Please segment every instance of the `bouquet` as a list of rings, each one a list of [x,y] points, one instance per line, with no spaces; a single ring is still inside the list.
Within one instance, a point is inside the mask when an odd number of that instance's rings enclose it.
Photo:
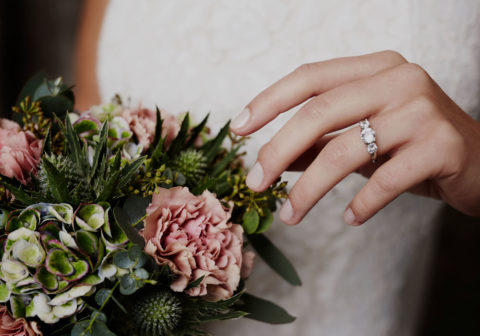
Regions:
[[[228,122],[216,135],[211,135],[207,126],[208,115],[195,125],[187,112],[181,119],[159,110],[128,106],[117,96],[109,103],[93,107],[83,113],[74,113],[74,97],[71,89],[59,79],[51,81],[39,73],[26,84],[13,111],[12,120],[0,119],[0,335],[206,335],[200,326],[209,321],[248,317],[270,323],[288,323],[295,319],[279,306],[246,293],[248,277],[256,254],[292,285],[301,285],[293,266],[263,234],[271,226],[276,205],[286,197],[285,184],[279,180],[262,193],[252,191],[245,184],[246,170],[242,161],[242,147],[247,139],[230,134]]]

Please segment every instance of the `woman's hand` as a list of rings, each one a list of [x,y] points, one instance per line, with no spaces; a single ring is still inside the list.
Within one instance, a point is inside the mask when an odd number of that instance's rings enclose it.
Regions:
[[[349,224],[360,225],[402,193],[407,191],[442,199],[465,214],[480,215],[480,125],[451,100],[420,66],[408,62],[397,52],[385,51],[364,56],[344,58],[303,65],[262,92],[249,103],[244,111],[232,121],[231,128],[236,134],[245,135],[255,132],[281,113],[309,100],[260,150],[257,161],[247,177],[247,186],[256,191],[265,190],[284,170],[305,170],[292,189],[280,212],[281,219],[288,224],[296,224],[332,188],[351,172],[359,172],[371,178],[352,200],[344,214],[344,220]],[[333,135],[329,133],[354,125],[367,117],[375,132],[378,149],[378,160],[374,165],[360,136],[360,128],[356,126]]]

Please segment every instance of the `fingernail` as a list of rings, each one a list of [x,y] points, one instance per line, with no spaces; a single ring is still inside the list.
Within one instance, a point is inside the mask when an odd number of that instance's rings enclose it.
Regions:
[[[284,222],[289,223],[293,217],[293,209],[290,201],[287,199],[283,204],[280,210],[280,219]]]
[[[345,223],[350,224],[348,225],[357,226],[362,224],[358,221],[357,220],[351,208],[348,208],[344,213],[343,220],[344,218]]]
[[[232,121],[230,125],[230,127],[234,129],[238,129],[246,125],[246,124],[250,118],[250,112],[249,108],[245,108],[242,112],[237,115]]]
[[[263,181],[264,175],[263,169],[260,163],[256,162],[255,164],[248,174],[246,179],[246,183],[250,189],[258,189],[261,185]]]

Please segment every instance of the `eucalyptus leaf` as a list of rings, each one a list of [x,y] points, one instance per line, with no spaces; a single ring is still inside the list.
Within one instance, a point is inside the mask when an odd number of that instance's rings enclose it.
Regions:
[[[244,227],[246,234],[251,234],[255,233],[259,225],[259,215],[255,208],[251,208],[250,210],[244,213],[243,218],[243,229]]]
[[[109,290],[102,288],[103,289],[99,289],[95,295],[95,302],[100,306],[104,304],[104,303],[108,298],[110,294],[110,290]]]
[[[133,267],[135,262],[132,259],[131,260],[127,251],[120,251],[113,256],[113,261],[116,266],[124,269],[128,269],[132,267]]]
[[[125,233],[127,235],[131,242],[138,245],[143,249],[145,245],[145,242],[143,237],[139,235],[135,228],[132,227],[128,219],[128,214],[122,209],[116,206],[113,210],[114,217],[117,222],[121,228]]]
[[[301,281],[298,275],[293,266],[289,261],[283,254],[265,235],[261,234],[256,234],[252,235],[248,235],[248,239],[257,253],[269,266],[289,283],[295,286],[301,286]]]
[[[273,215],[271,211],[267,208],[268,209],[264,209],[264,216],[260,217],[260,221],[258,227],[256,231],[257,235],[259,233],[262,233],[268,230],[272,224],[273,222]]]

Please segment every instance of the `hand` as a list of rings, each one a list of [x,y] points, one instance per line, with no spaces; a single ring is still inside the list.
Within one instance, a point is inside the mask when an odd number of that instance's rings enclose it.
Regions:
[[[247,186],[256,191],[265,190],[284,170],[305,170],[292,189],[280,212],[281,219],[288,224],[296,224],[333,187],[352,172],[358,172],[370,178],[351,202],[344,213],[344,220],[351,225],[360,225],[402,193],[408,191],[427,196],[442,199],[462,212],[472,215],[480,215],[480,125],[451,100],[420,66],[408,62],[397,52],[386,51],[362,56],[343,58],[303,65],[262,92],[249,103],[243,112],[231,122],[232,131],[239,135],[247,135],[256,131],[282,113],[308,100],[292,118],[260,149],[257,161],[247,177]],[[361,138],[359,127],[346,128],[366,118],[376,133],[376,142],[378,146],[378,160],[374,166]],[[328,134],[342,129],[342,133]]]

